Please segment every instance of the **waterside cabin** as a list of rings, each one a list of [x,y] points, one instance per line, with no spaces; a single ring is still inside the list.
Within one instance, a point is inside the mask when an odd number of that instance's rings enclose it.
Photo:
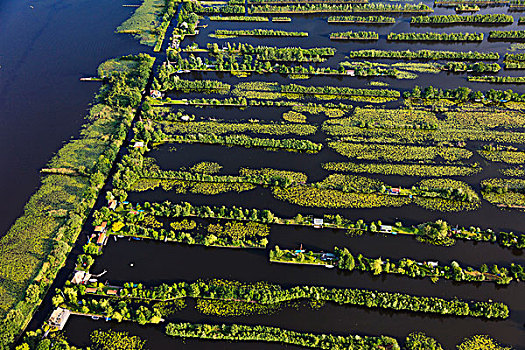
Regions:
[[[90,273],[83,271],[75,271],[75,272],[71,281],[74,284],[85,284],[88,282],[92,275]]]
[[[392,232],[392,226],[386,225],[380,225],[380,233],[387,233],[391,234]]]
[[[63,329],[71,313],[69,310],[65,309],[59,307],[53,311],[48,321],[49,325],[54,328],[59,330]]]

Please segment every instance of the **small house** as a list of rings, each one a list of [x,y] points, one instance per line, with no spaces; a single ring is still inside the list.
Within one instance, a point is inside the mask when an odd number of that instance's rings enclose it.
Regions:
[[[425,263],[429,266],[434,268],[438,266],[440,264],[436,261],[428,261]]]
[[[151,90],[150,93],[150,97],[155,98],[160,98],[162,97],[162,93],[160,91],[156,90]]]
[[[108,201],[108,208],[112,210],[115,210],[117,206],[117,201],[114,199]]]
[[[144,142],[142,141],[138,141],[134,143],[133,148],[143,148],[144,146]]]
[[[48,321],[50,325],[50,326],[55,327],[61,330],[63,329],[71,313],[69,310],[58,307],[60,308],[55,309],[52,313]]]
[[[400,188],[390,188],[388,192],[390,194],[395,195],[399,195],[401,191]]]
[[[90,294],[95,294],[97,292],[97,288],[93,287],[89,287],[85,289],[85,293]]]
[[[115,289],[110,289],[106,291],[106,294],[109,295],[117,295],[118,291]]]
[[[346,70],[346,75],[353,76],[355,76],[355,72],[352,68],[351,70]]]
[[[88,273],[84,271],[75,271],[74,275],[71,281],[74,284],[84,284],[91,278],[91,274]]]
[[[383,233],[392,233],[392,226],[386,225],[380,225],[380,232]]]
[[[102,225],[95,226],[94,231],[97,232],[104,232],[106,231],[107,221],[105,221],[100,224]]]
[[[104,244],[106,239],[106,235],[105,232],[101,232],[99,235],[99,236],[97,240],[96,244],[101,246],[102,245]]]
[[[181,115],[181,120],[184,121],[189,121],[190,119],[189,115],[183,115],[182,117]]]
[[[314,217],[313,222],[314,227],[322,227],[324,222],[324,220],[320,218],[315,218]]]

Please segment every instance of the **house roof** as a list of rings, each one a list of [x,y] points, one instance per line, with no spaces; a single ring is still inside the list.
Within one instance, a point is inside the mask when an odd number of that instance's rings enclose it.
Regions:
[[[85,289],[85,293],[95,293],[97,292],[97,288],[91,287],[89,287]]]
[[[97,240],[97,244],[102,244],[104,241],[106,237],[105,233],[100,233],[98,238]]]
[[[105,229],[107,225],[107,221],[103,221],[101,225],[95,226],[94,231],[97,232],[101,232]]]
[[[117,295],[117,292],[119,292],[115,289],[109,289],[111,290],[107,290],[106,293],[108,295]]]
[[[91,274],[88,273],[83,271],[76,271],[71,281],[72,283],[76,284],[80,284],[87,280],[91,277]]]

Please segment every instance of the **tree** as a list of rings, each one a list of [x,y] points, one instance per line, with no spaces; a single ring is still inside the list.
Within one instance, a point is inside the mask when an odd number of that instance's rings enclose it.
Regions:
[[[40,289],[37,285],[33,284],[31,284],[27,289],[25,298],[26,302],[31,303],[35,303],[39,300],[40,294]]]
[[[383,267],[382,266],[383,262],[381,258],[376,258],[378,259],[374,259],[371,265],[371,268],[374,275],[378,275],[383,271]]]

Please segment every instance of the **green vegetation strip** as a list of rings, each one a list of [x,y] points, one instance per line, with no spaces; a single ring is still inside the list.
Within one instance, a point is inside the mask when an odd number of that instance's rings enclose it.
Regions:
[[[410,32],[406,33],[389,33],[387,36],[387,40],[396,41],[483,41],[483,33],[439,33],[433,32],[419,33],[415,33]]]
[[[422,3],[416,4],[399,4],[377,3],[371,3],[369,4],[318,4],[278,5],[267,5],[255,6],[253,5],[248,8],[248,12],[252,14],[271,13],[327,13],[373,13],[377,12],[392,13],[428,13],[433,12],[432,8]]]
[[[219,38],[235,37],[240,36],[260,36],[291,37],[307,37],[309,32],[298,32],[278,30],[268,29],[262,29],[240,30],[235,30],[217,29],[214,35]]]
[[[136,212],[140,214],[139,210],[144,210],[144,217],[149,215],[170,218],[184,218],[191,217],[245,221],[283,225],[314,226],[313,216],[297,214],[294,218],[285,218],[277,217],[274,213],[267,209],[262,210],[253,208],[232,207],[196,206],[186,202],[179,204],[174,204],[169,202],[157,203],[146,202],[142,207],[139,203],[134,206],[128,204],[115,212],[107,211],[97,212],[94,224],[99,225],[104,221],[108,221],[112,231],[113,224],[119,221],[126,222],[122,215],[128,212]],[[439,245],[453,245],[456,239],[466,239],[481,242],[498,242],[501,246],[521,249],[525,248],[525,234],[517,234],[510,232],[501,232],[497,234],[491,229],[482,230],[472,226],[468,229],[449,226],[446,222],[440,221],[439,225],[432,223],[427,223],[414,228],[401,225],[392,225],[392,233],[412,235],[422,242]],[[336,229],[347,230],[351,233],[358,232],[365,232],[378,233],[381,222],[368,224],[361,220],[353,221],[343,218],[339,215],[324,215],[323,227]],[[122,188],[121,184],[115,183],[116,188]],[[127,197],[123,196],[122,201]]]
[[[154,123],[154,128],[159,129],[167,135],[172,134],[203,133],[210,133],[218,135],[229,133],[252,133],[278,135],[286,135],[293,134],[302,136],[313,135],[317,131],[317,127],[312,125],[304,124],[276,123],[267,123],[255,122],[251,123],[233,122],[198,121],[180,122],[165,122],[159,121]]]
[[[148,289],[139,284],[127,283],[119,293],[119,297],[124,298],[130,297],[138,299],[164,301],[187,297],[198,298],[245,301],[266,304],[274,304],[303,299],[312,299],[344,305],[364,306],[370,308],[378,308],[445,315],[466,316],[481,318],[499,318],[504,319],[508,317],[509,311],[505,303],[490,301],[463,301],[456,299],[447,299],[436,297],[417,296],[408,294],[371,290],[347,288],[328,288],[320,286],[310,286],[306,285],[284,288],[280,285],[261,282],[252,284],[245,284],[234,281],[199,281],[191,283],[181,282],[170,285],[164,284]]]
[[[490,31],[489,35],[489,39],[508,40],[518,40],[525,39],[525,30],[513,30],[509,31]]]
[[[353,335],[347,336],[337,336],[330,334],[315,334],[288,330],[280,328],[258,325],[254,326],[235,324],[227,325],[180,323],[169,323],[166,328],[166,334],[173,337],[239,341],[245,341],[274,342],[301,346],[310,348],[323,349],[348,348],[361,348],[365,349],[382,348],[388,348],[394,350],[399,350],[400,348],[397,342],[394,338],[383,336],[377,337]]]
[[[469,76],[468,79],[469,82],[496,83],[505,84],[524,84],[525,82],[525,77],[505,76]]]
[[[334,253],[318,253],[310,251],[282,250],[277,245],[269,254],[271,262],[294,264],[327,266],[349,271],[355,270],[369,272],[374,275],[387,274],[398,274],[413,278],[429,278],[435,283],[441,278],[458,282],[492,282],[505,285],[510,284],[513,280],[519,282],[525,280],[525,273],[522,265],[512,263],[510,267],[500,267],[496,265],[490,267],[485,264],[478,268],[468,267],[461,267],[458,262],[453,261],[448,265],[440,265],[435,261],[419,262],[409,258],[403,258],[399,260],[384,259],[380,257],[376,258],[371,258],[364,256],[360,253],[354,256],[347,248],[334,248]]]
[[[447,24],[470,23],[474,23],[478,24],[487,23],[500,23],[502,24],[513,23],[513,18],[511,15],[501,14],[486,14],[484,15],[469,15],[465,16],[455,15],[422,16],[415,16],[411,18],[411,24]]]
[[[436,165],[438,164],[402,164],[380,163],[364,163],[342,162],[339,163],[333,162],[321,164],[323,169],[331,171],[358,173],[380,174],[387,175],[439,177],[444,176],[469,176],[480,172],[482,168],[478,166]]]
[[[425,50],[413,51],[409,50],[403,51],[389,51],[383,50],[370,49],[366,50],[350,51],[348,55],[349,58],[365,58],[372,59],[370,58],[410,59],[417,59],[428,60],[428,59],[439,60],[498,60],[500,55],[496,52],[482,52],[470,51],[466,52],[458,51],[445,51]]]
[[[390,24],[395,23],[395,17],[377,16],[330,16],[328,19],[328,23],[344,23],[367,24]]]
[[[251,22],[268,22],[270,18],[266,17],[256,16],[211,16],[210,15],[209,20],[214,21],[232,21]]]
[[[155,143],[194,143],[211,144],[227,146],[239,146],[248,148],[257,147],[295,151],[314,152],[314,153],[318,152],[323,148],[322,144],[306,140],[290,138],[286,139],[260,138],[243,135],[231,135],[221,136],[214,134],[196,134],[174,135],[166,135],[160,132],[156,132],[151,140]],[[144,138],[146,140],[150,139]]]
[[[361,31],[355,32],[351,31],[348,31],[344,32],[335,32],[330,34],[330,39],[353,40],[378,40],[379,36],[377,32],[367,31]]]

